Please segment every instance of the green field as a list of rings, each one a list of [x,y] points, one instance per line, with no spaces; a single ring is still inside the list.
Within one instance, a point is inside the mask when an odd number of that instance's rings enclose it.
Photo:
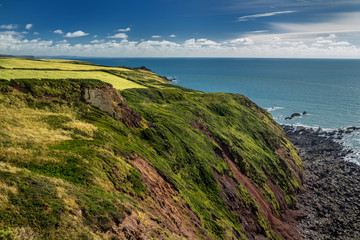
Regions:
[[[133,71],[125,68],[107,67],[99,66],[90,64],[85,62],[67,60],[47,59],[32,59],[10,58],[0,58],[0,66],[4,68],[8,68],[10,69],[17,68],[40,69],[46,69],[69,70],[106,70],[129,71]]]
[[[0,58],[0,79],[10,80],[29,79],[82,79],[93,79],[109,83],[116,89],[121,90],[132,88],[161,87],[168,82],[153,72],[141,69],[131,68],[101,66],[90,63],[80,61],[56,59],[30,59],[9,57],[11,58]]]
[[[121,90],[129,88],[144,88],[144,86],[138,84],[120,77],[105,72],[99,71],[69,71],[47,70],[26,70],[4,69],[0,69],[0,78],[9,80],[14,79],[94,79],[103,81],[111,84],[117,89]]]

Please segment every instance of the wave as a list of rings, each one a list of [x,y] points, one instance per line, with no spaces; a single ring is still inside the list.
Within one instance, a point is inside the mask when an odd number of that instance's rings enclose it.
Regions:
[[[321,131],[328,132],[330,132],[338,130],[339,129],[327,128],[322,128],[321,126],[315,125],[309,125],[298,123],[290,123],[288,124],[284,124],[282,125],[289,126],[295,127],[294,128],[296,132],[297,127],[302,127],[308,130],[312,129],[314,131],[318,130],[320,127]]]
[[[266,109],[268,112],[282,109],[286,109],[283,107],[268,107],[270,108],[266,108]]]

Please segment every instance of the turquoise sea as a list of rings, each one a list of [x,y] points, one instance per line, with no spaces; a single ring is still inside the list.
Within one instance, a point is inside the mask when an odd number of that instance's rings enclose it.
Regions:
[[[188,58],[82,58],[78,59],[98,64],[112,66],[125,66],[134,67],[145,66],[157,73],[164,76],[176,76],[178,80],[177,85],[206,92],[227,92],[244,94],[260,106],[268,110],[279,124],[292,124],[315,128],[320,127],[326,131],[353,126],[360,127],[360,60],[298,59],[250,59]],[[349,148],[353,149],[354,153],[347,159],[360,163],[360,130],[346,135],[342,142]],[[296,112],[301,113],[305,111],[309,114],[290,120],[285,120],[285,118]]]

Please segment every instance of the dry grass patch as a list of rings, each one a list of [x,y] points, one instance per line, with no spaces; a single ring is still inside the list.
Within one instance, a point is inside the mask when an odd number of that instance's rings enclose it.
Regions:
[[[59,159],[53,157],[47,156],[48,152],[46,147],[45,147],[41,149],[26,149],[22,147],[24,146],[15,146],[17,147],[0,148],[0,158],[2,159],[6,159],[6,161],[11,162],[20,162],[24,164],[35,163],[42,164],[50,162],[59,162]]]
[[[28,144],[26,143],[39,144],[50,143],[59,141],[70,140],[70,132],[62,129],[52,129],[47,123],[42,120],[44,116],[54,115],[54,113],[49,112],[42,110],[33,109],[29,108],[8,108],[0,105],[0,112],[3,112],[0,116],[0,132],[6,135],[11,139],[13,143],[19,143]],[[5,137],[0,135],[0,139]]]
[[[16,186],[11,186],[3,182],[0,182],[0,210],[3,209],[5,209],[7,206],[9,201],[8,196],[9,193],[16,194],[18,193],[18,190]]]
[[[0,162],[0,167],[1,171],[6,172],[13,173],[17,173],[21,171],[29,171],[23,168],[19,168],[11,165],[11,164],[4,162]]]
[[[91,124],[77,120],[72,120],[74,121],[69,122],[63,125],[70,129],[80,133],[84,135],[89,137],[93,137],[95,132],[97,131],[97,127],[92,124]]]
[[[42,164],[50,162],[57,162],[66,155],[72,156],[77,154],[70,152],[61,153],[61,157],[57,157],[55,150],[51,156],[49,153],[48,146],[64,141],[73,139],[73,136],[80,136],[84,139],[91,140],[97,129],[94,125],[76,120],[76,116],[67,107],[61,108],[61,114],[48,111],[19,106],[8,107],[6,103],[0,105],[0,157],[3,161],[23,163],[33,163]],[[59,123],[58,118],[67,120],[69,122]],[[79,155],[74,157],[80,158]]]
[[[41,238],[41,236],[37,233],[30,227],[19,227],[14,229],[15,239],[19,239],[20,240],[24,239],[29,240],[36,240]]]

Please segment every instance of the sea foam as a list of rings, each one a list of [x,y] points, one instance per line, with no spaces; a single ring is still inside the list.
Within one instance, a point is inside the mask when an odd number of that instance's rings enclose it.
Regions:
[[[277,110],[284,109],[284,107],[270,107],[265,109],[269,112]]]

